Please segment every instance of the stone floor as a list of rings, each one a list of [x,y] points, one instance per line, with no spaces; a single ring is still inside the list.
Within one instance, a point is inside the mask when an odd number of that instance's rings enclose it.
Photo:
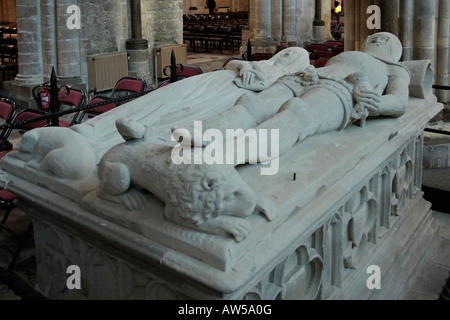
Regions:
[[[407,295],[406,300],[437,300],[442,289],[450,275],[450,213],[433,212],[433,217],[440,226],[438,238],[423,269],[412,285]]]
[[[450,190],[442,190],[445,192],[432,199],[444,203],[442,211],[433,211],[433,218],[440,227],[436,242],[423,268],[413,283],[406,297],[407,300],[437,300],[450,272],[450,212],[448,202],[448,197]],[[10,274],[2,271],[7,265],[11,250],[14,248],[14,244],[3,231],[0,235],[0,300],[37,299],[41,298],[34,289],[38,289],[36,278],[36,266],[33,237],[31,237],[24,248],[16,265]],[[188,64],[200,66],[204,73],[220,69],[227,58],[231,56],[240,56],[237,54],[221,55],[188,53]],[[445,185],[443,189],[450,188],[450,169],[438,171],[424,171],[424,180],[430,185]],[[15,230],[24,230],[29,224],[29,219],[18,210],[14,210],[8,221]],[[5,283],[10,283],[11,288],[19,288],[17,293],[11,290]],[[435,195],[429,194],[424,195],[430,198]],[[1,218],[3,213],[0,213]]]

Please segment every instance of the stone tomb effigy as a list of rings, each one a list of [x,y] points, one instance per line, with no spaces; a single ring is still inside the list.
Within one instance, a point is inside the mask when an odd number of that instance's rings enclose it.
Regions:
[[[216,177],[218,200],[199,197],[200,207],[213,204],[223,209],[215,216],[204,218],[209,228],[203,229],[201,222],[192,225],[171,219],[171,199],[162,201],[171,191],[176,174],[170,171],[173,166],[159,159],[177,143],[158,144],[152,140],[124,142],[114,125],[124,114],[153,127],[153,133],[169,134],[172,125],[183,120],[205,119],[226,110],[244,93],[253,94],[233,87],[234,71],[224,70],[197,76],[196,82],[205,80],[207,93],[219,84],[225,98],[206,101],[204,106],[185,97],[193,95],[195,83],[187,79],[157,90],[124,106],[72,128],[44,128],[25,135],[20,148],[2,161],[1,184],[17,196],[19,206],[33,221],[35,238],[39,288],[51,299],[401,299],[422,265],[436,236],[429,203],[424,200],[421,185],[423,134],[425,126],[443,108],[429,90],[421,97],[410,97],[405,113],[397,118],[382,117],[368,120],[364,127],[352,125],[339,132],[333,131],[315,135],[295,145],[280,156],[278,174],[264,176],[259,173],[263,163],[232,167],[237,176],[219,166],[200,166],[201,170],[212,170]],[[132,184],[125,192],[109,197],[99,196],[100,187],[108,191],[120,189],[121,184],[102,185],[101,178],[116,177],[117,172],[131,175]],[[81,290],[67,288],[67,268],[74,265],[81,271]],[[129,171],[108,171],[107,160],[119,156],[123,155]],[[250,206],[252,212],[239,217],[224,213],[228,207],[242,214],[253,196],[264,205]],[[214,187],[200,179],[189,180],[190,188],[209,190]],[[374,265],[379,271],[379,289],[369,285]],[[183,105],[168,98],[178,91]],[[130,135],[139,135],[139,127],[131,130]],[[428,61],[426,67],[419,77],[430,70]],[[181,200],[193,206],[189,197]],[[217,76],[220,72],[220,82],[211,81]],[[139,152],[129,151],[141,147]]]

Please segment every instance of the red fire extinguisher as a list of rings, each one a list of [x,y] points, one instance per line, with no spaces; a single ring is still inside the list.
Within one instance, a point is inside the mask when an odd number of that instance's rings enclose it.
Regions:
[[[42,110],[46,111],[50,110],[50,90],[48,86],[46,85],[44,85],[43,89],[40,91],[39,96]]]

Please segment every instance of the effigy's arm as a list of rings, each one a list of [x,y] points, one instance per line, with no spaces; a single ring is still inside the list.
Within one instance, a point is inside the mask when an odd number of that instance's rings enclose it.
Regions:
[[[382,99],[380,107],[378,111],[378,115],[381,115],[394,117],[398,117],[404,114],[406,110],[408,104],[409,94],[408,85],[409,87],[409,76],[406,70],[401,70],[398,74],[390,77],[389,81]]]

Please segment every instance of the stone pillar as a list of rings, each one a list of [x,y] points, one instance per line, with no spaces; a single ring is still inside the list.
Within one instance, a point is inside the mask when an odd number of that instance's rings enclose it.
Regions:
[[[249,0],[249,14],[250,34],[250,38],[252,47],[260,52],[273,52],[276,48],[276,44],[272,37],[271,12],[271,0]]]
[[[362,1],[358,1],[360,5],[359,10],[359,15],[358,20],[359,30],[356,32],[359,32],[358,36],[356,40],[356,50],[361,50],[365,40],[369,35],[382,30],[370,29],[367,26],[367,20],[368,20],[370,16],[371,15],[367,13],[367,9],[372,5],[374,5],[374,0],[360,0]],[[383,12],[381,12],[381,17],[383,14]]]
[[[282,0],[282,14],[283,20],[282,18],[283,32],[283,43],[287,46],[297,46],[296,31],[296,0]]]
[[[440,0],[432,0],[426,1],[418,0],[414,0],[415,16],[414,45],[414,53],[413,60],[419,60],[428,59],[432,61],[435,68],[435,52],[436,30],[436,16],[438,1]]]
[[[437,51],[436,74],[436,84],[445,86],[449,86],[449,75],[450,63],[449,59],[450,53],[450,1],[446,0],[440,0],[439,3],[438,35]],[[446,103],[450,101],[450,95],[448,90],[437,90],[436,93],[439,101]]]
[[[19,72],[15,80],[17,85],[31,85],[43,83],[44,77],[42,63],[42,49],[41,45],[42,41],[41,23],[40,0],[17,0],[18,39],[18,49],[19,53],[18,57],[19,63]]]
[[[362,0],[358,1],[352,0],[346,0],[344,5],[345,15],[345,42],[346,50],[355,50],[360,51],[365,40],[371,34],[382,31],[389,31],[391,32],[397,28],[397,22],[390,22],[388,18],[384,18],[385,21],[383,25],[383,10],[380,6],[381,12],[381,29],[368,29],[367,23],[372,13],[367,12],[368,8],[373,5],[381,5],[384,7],[388,6],[389,1],[385,3],[385,2],[378,0]],[[392,12],[386,14],[386,17],[392,17],[392,19],[397,20],[397,15]],[[398,12],[396,8],[394,12]]]
[[[385,0],[374,0],[374,4],[379,6],[381,10],[381,31],[389,32],[398,35],[398,19],[399,1]]]
[[[130,0],[130,9],[131,23],[132,39],[142,39],[142,28],[141,5],[140,0]]]
[[[403,55],[402,60],[407,61],[412,60],[413,52],[413,45],[414,25],[413,21],[414,9],[414,0],[401,0],[399,9],[400,15],[398,25],[399,34],[399,38],[402,43],[403,47]]]
[[[142,78],[149,83],[153,80],[150,72],[149,53],[149,49],[148,40],[142,38],[142,23],[141,0],[130,0],[130,14],[131,24],[132,38],[126,41],[126,48],[129,55],[129,75],[132,76]]]
[[[331,1],[329,0],[322,0],[322,20],[326,21],[325,22],[325,26],[324,28],[325,36],[324,34],[325,40],[332,40],[333,38],[331,34]]]
[[[80,65],[81,66],[79,39],[79,29],[74,28],[70,29],[67,24],[68,19],[73,13],[68,13],[67,10],[70,6],[79,4],[77,0],[60,0],[56,2],[56,32],[57,54],[57,68],[58,84],[59,86],[66,85],[82,84]]]
[[[315,0],[315,14],[313,22],[313,37],[314,41],[319,42],[323,42],[325,38],[325,23],[322,19],[322,5],[321,0]]]
[[[345,33],[344,40],[344,45],[347,51],[348,50],[353,51],[355,47],[355,30],[356,28],[355,23],[356,19],[355,6],[355,0],[346,0],[345,2],[344,11],[345,15],[344,22],[345,20],[344,35]]]
[[[271,35],[274,40],[278,43],[282,41],[284,41],[283,36],[284,33],[283,28],[283,8],[282,8],[284,0],[272,0],[271,3],[271,17],[272,33]]]
[[[41,17],[42,21],[41,26],[42,34],[45,35],[42,39],[42,47],[43,69],[45,75],[50,75],[52,68],[57,66],[57,59],[56,54],[57,50],[56,39],[56,6],[54,0],[42,0],[41,3]]]
[[[373,0],[346,0],[344,5],[345,15],[345,44],[346,50],[360,50],[362,42],[371,32],[367,27],[367,18],[369,17],[367,14],[367,8],[373,4]]]
[[[248,11],[248,0],[231,0],[231,6],[230,4],[231,10],[232,12],[243,11]]]

